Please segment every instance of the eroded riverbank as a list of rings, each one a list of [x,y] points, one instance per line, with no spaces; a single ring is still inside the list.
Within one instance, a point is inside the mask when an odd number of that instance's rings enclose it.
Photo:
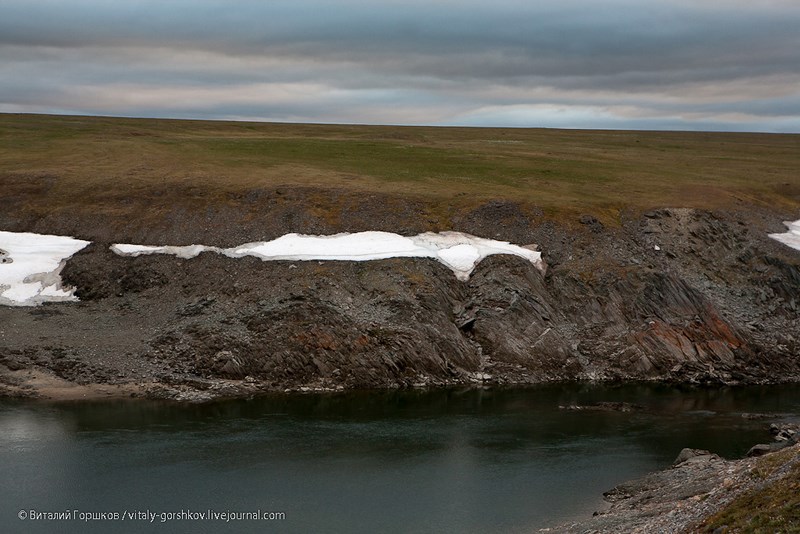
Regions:
[[[538,219],[511,202],[492,202],[459,221],[457,230],[541,247],[546,274],[524,258],[491,255],[480,263],[467,281],[457,280],[448,268],[429,258],[399,258],[370,261],[264,261],[202,253],[192,260],[163,255],[120,258],[99,240],[74,255],[61,272],[65,283],[76,288],[79,303],[50,303],[34,308],[0,308],[0,394],[7,396],[48,395],[39,378],[130,392],[144,397],[194,400],[255,395],[277,391],[423,387],[474,384],[525,384],[567,380],[617,381],[644,380],[677,383],[738,384],[780,383],[800,380],[800,252],[767,237],[782,226],[781,217],[764,210],[717,212],[671,208],[621,218],[621,227],[608,228],[588,215],[572,226]],[[236,241],[269,237],[273,227],[261,233],[236,231]],[[191,242],[194,236],[189,225],[177,243]]]

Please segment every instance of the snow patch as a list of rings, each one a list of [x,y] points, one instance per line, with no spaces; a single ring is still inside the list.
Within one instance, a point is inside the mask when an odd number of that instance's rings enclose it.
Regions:
[[[72,301],[77,300],[71,288],[62,287],[60,273],[67,259],[88,245],[88,241],[77,240],[71,237],[0,231],[0,304],[15,306],[34,306],[47,301]]]
[[[788,221],[784,222],[789,231],[781,234],[769,234],[769,237],[778,241],[796,250],[800,250],[800,220],[792,222]]]
[[[123,256],[137,256],[145,254],[172,254],[184,258],[194,258],[202,252],[215,252],[231,257],[255,256],[265,261],[282,260],[296,261],[319,260],[352,261],[365,261],[401,257],[426,257],[436,259],[451,269],[459,280],[466,280],[480,261],[491,254],[510,254],[525,258],[543,272],[546,267],[534,245],[523,247],[505,242],[481,238],[458,232],[424,233],[410,238],[387,232],[369,231],[356,233],[344,233],[328,236],[307,235],[291,233],[271,241],[249,243],[226,249],[200,245],[180,246],[152,246],[121,244],[112,245],[111,251]]]
[[[214,247],[208,247],[201,245],[177,246],[153,246],[125,244],[115,244],[110,247],[113,252],[122,256],[135,256],[151,254],[172,254],[184,259],[191,259],[206,251],[220,252],[221,249]]]
[[[394,233],[370,231],[350,234],[346,233],[328,236],[288,234],[271,241],[250,243],[228,249],[201,245],[177,246],[156,246],[125,244],[113,244],[110,249],[120,256],[138,256],[148,254],[171,254],[189,260],[204,252],[212,252],[235,258],[254,256],[265,261],[280,260],[298,261],[315,260],[362,261],[403,257],[418,257],[435,259],[451,269],[459,280],[467,280],[479,262],[492,254],[509,254],[523,257],[544,273],[545,265],[535,245],[519,246],[505,242],[481,238],[458,232],[424,233],[409,238]],[[71,237],[0,231],[0,305],[33,306],[49,301],[77,301],[73,288],[63,287],[60,274],[66,260],[91,243]]]

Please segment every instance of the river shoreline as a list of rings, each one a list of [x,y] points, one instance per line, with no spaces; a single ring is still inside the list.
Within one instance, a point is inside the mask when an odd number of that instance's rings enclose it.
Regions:
[[[80,383],[68,381],[53,374],[35,370],[7,371],[0,385],[0,398],[40,400],[49,402],[94,401],[106,399],[122,399],[172,401],[180,403],[197,403],[254,398],[261,396],[283,395],[334,394],[350,391],[387,391],[386,388],[348,389],[341,387],[324,387],[268,388],[254,380],[210,380],[194,381],[181,384],[167,384],[156,381],[115,384],[103,383]],[[566,384],[582,384],[588,386],[612,386],[641,384],[652,386],[703,388],[796,385],[800,386],[800,380],[786,380],[779,382],[763,382],[755,384],[696,384],[661,380],[639,381],[610,381],[584,380],[540,382],[494,382],[478,380],[467,382],[454,382],[393,388],[387,390],[407,390],[427,391],[439,389],[468,388],[519,388]],[[568,406],[567,409],[586,409],[582,406]]]
[[[755,494],[778,493],[771,499],[797,501],[790,495],[784,495],[778,486],[795,476],[800,466],[800,442],[765,456],[726,460],[708,451],[689,451],[686,458],[678,458],[673,466],[638,479],[621,484],[604,494],[610,508],[595,513],[592,518],[538,531],[556,534],[614,533],[623,532],[643,534],[657,532],[670,533],[737,532],[750,528],[749,523],[756,520],[756,516],[768,512],[755,509],[740,511],[740,508],[750,505]],[[794,532],[799,525],[797,514],[790,508],[778,511],[770,519],[776,524],[784,523],[776,532]],[[788,517],[781,518],[782,513]]]

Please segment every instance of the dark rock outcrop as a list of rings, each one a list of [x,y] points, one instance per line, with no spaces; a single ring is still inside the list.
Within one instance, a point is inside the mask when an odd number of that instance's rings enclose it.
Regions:
[[[495,203],[455,217],[457,229],[522,243],[540,243],[550,267],[545,276],[522,258],[492,255],[480,264],[468,282],[459,282],[446,267],[427,259],[399,259],[365,262],[262,262],[254,258],[231,259],[208,252],[189,260],[166,256],[118,257],[108,250],[109,242],[96,242],[73,257],[62,271],[65,282],[76,287],[82,303],[0,309],[0,362],[7,370],[35,368],[86,381],[125,382],[146,380],[204,388],[217,381],[240,381],[252,389],[364,387],[399,387],[472,382],[519,383],[579,379],[624,380],[665,380],[696,383],[760,383],[798,380],[800,370],[800,254],[768,239],[763,219],[682,209],[662,209],[624,220],[622,228],[598,230],[591,219],[576,228],[533,220],[528,212],[510,203]],[[364,229],[361,224],[314,224],[286,229],[331,231]],[[238,243],[274,236],[273,229],[257,233],[238,227]],[[264,194],[240,201],[286,203],[285,195]],[[188,230],[176,243],[202,242]],[[147,242],[165,243],[176,229],[171,230]],[[408,232],[431,229],[414,223]],[[235,245],[229,238],[225,243],[201,241],[211,245]],[[365,209],[352,202],[343,211]]]

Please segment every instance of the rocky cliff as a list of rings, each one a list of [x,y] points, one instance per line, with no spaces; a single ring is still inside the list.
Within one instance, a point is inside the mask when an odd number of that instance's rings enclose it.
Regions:
[[[512,202],[489,202],[474,210],[432,218],[426,207],[396,198],[336,199],[325,190],[255,191],[239,200],[241,205],[164,213],[158,225],[141,226],[134,217],[97,222],[87,213],[5,216],[4,229],[69,234],[96,241],[67,262],[61,276],[76,289],[82,302],[0,309],[0,369],[5,395],[37,394],[36,381],[45,375],[76,384],[115,384],[146,395],[206,397],[247,394],[264,390],[313,388],[398,387],[460,383],[521,383],[581,379],[741,383],[793,381],[800,378],[800,253],[768,238],[766,233],[782,231],[781,219],[792,216],[751,207],[721,212],[668,208],[641,213],[622,213],[612,228],[588,213],[575,221],[553,221]],[[254,258],[234,259],[208,253],[186,260],[168,256],[118,257],[107,248],[113,242],[228,245],[278,237],[285,232],[332,233],[337,231],[386,230],[409,234],[445,228],[521,244],[538,243],[549,266],[546,275],[521,258],[493,255],[482,262],[467,282],[458,281],[447,268],[430,259],[397,259],[366,262],[263,262]],[[319,198],[341,207],[335,218],[320,216]]]

